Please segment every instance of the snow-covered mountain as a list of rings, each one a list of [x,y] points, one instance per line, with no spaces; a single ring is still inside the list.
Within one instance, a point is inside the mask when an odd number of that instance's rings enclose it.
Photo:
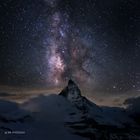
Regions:
[[[97,123],[107,125],[114,125],[119,127],[123,127],[126,124],[132,124],[134,123],[131,118],[130,119],[124,109],[115,107],[100,107],[90,101],[85,97],[84,98],[81,94],[81,92],[77,85],[71,80],[69,80],[68,85],[59,95],[63,96],[64,97],[69,101],[78,109],[84,114],[87,118],[94,119]]]
[[[29,139],[38,140],[54,140],[58,139],[65,140],[82,140],[86,139],[97,140],[118,140],[123,139],[136,140],[140,140],[139,131],[139,127],[124,109],[120,108],[108,107],[102,107],[98,106],[90,101],[85,97],[81,95],[81,92],[77,85],[71,80],[69,80],[68,84],[62,91],[59,95],[53,94],[47,96],[41,95],[37,97],[33,98],[26,102],[20,105],[11,102],[5,101],[0,101],[0,132],[1,130],[0,136],[0,140],[5,140],[9,139],[14,140],[31,140]],[[7,131],[15,132],[20,131],[24,132],[24,134],[16,134],[12,133],[7,135]]]

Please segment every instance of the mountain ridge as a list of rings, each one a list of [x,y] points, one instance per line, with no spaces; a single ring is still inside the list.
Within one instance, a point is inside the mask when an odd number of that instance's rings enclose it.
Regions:
[[[4,132],[8,130],[12,131],[15,130],[20,130],[25,131],[28,133],[21,137],[20,136],[21,140],[28,140],[32,139],[36,140],[40,139],[40,137],[44,140],[48,139],[49,140],[54,140],[59,139],[66,140],[64,139],[72,140],[70,139],[77,140],[121,140],[127,140],[125,139],[134,140],[140,140],[139,126],[135,124],[133,119],[128,115],[125,109],[114,107],[102,107],[95,104],[88,100],[86,97],[82,96],[81,92],[79,88],[76,83],[70,80],[65,88],[58,94],[42,95],[32,98],[20,105],[13,103],[5,101],[0,101],[4,108],[0,108],[1,112],[0,113],[0,117],[2,114],[2,118],[0,118],[0,131]],[[0,138],[3,140],[7,140],[10,136],[0,134]],[[14,134],[13,139],[16,140],[20,139]],[[16,117],[15,113],[19,113],[18,117]]]

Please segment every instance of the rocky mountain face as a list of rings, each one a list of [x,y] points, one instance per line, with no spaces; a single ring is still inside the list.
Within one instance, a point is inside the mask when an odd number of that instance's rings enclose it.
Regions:
[[[64,97],[79,109],[83,111],[83,112],[87,112],[88,107],[87,109],[86,104],[87,106],[86,102],[87,104],[87,99],[81,95],[81,92],[77,85],[71,80],[69,80],[68,85],[63,89],[59,95],[63,96]]]
[[[59,95],[61,95],[68,99],[69,101],[74,103],[79,100],[80,101],[82,97],[81,94],[81,92],[77,85],[71,80],[69,80],[68,85],[63,89]]]

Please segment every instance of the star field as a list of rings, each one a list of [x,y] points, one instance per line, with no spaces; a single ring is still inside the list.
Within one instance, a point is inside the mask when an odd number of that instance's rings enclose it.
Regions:
[[[109,0],[108,1],[102,0],[97,1],[97,0],[49,0],[1,0],[0,3],[0,75],[0,85],[21,86],[25,86],[57,87],[61,86],[71,78],[76,81],[80,85],[90,89],[96,89],[110,92],[117,91],[121,91],[133,89],[138,90],[140,89],[140,8],[140,2],[137,0],[119,0],[115,1]]]

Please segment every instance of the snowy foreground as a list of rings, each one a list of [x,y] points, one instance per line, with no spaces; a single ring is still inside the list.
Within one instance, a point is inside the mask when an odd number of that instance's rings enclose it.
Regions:
[[[12,102],[0,100],[0,140],[54,140],[58,139],[63,140],[140,140],[140,123],[138,115],[140,116],[137,111],[137,115],[133,110],[132,106],[131,104],[131,108],[123,109],[122,108],[100,107],[86,99],[85,97],[81,96],[80,90],[74,82],[70,80],[67,87],[58,95],[52,95],[46,96],[42,95],[32,99],[20,105]]]

